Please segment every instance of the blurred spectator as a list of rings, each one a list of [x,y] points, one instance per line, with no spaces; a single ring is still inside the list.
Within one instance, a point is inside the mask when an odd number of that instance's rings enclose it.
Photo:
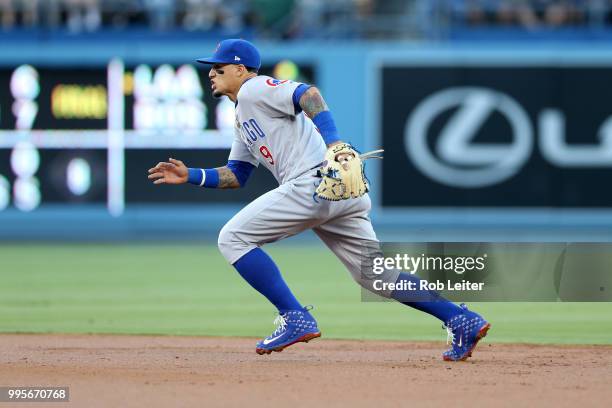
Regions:
[[[524,0],[518,1],[515,7],[515,14],[516,20],[518,24],[527,28],[533,28],[537,26],[539,22],[538,18],[534,9],[531,5],[529,1]]]
[[[2,13],[1,22],[3,29],[11,29],[17,24],[27,27],[33,27],[39,24],[39,0],[0,0],[0,13]]]
[[[220,18],[220,10],[221,0],[184,0],[185,13],[182,22],[183,27],[189,31],[196,30],[207,30],[213,28],[218,22]]]
[[[0,23],[3,30],[35,26],[53,30],[67,28],[72,32],[90,32],[110,27],[123,30],[145,26],[153,30],[167,30],[208,31],[212,35],[240,35],[251,28],[260,36],[275,38],[409,38],[413,37],[440,38],[440,33],[449,28],[482,27],[493,28],[497,27],[536,30],[543,28],[612,26],[612,0],[43,0],[0,0]]]
[[[557,27],[584,24],[587,10],[587,2],[578,0],[454,0],[452,7],[455,19],[468,25],[494,25],[513,26],[530,28],[545,27]],[[591,0],[590,3],[601,2],[601,0]]]
[[[39,0],[13,0],[13,2],[16,6],[17,11],[18,10],[21,17],[21,25],[28,27],[32,27],[39,24]]]
[[[242,30],[245,26],[249,24],[249,15],[252,8],[251,1],[239,0],[183,0],[184,16],[182,19],[182,26],[188,30],[207,30],[220,28],[235,32]]]
[[[13,0],[0,0],[1,25],[3,30],[7,30],[11,29],[15,25],[16,15]]]
[[[261,32],[267,36],[275,33],[282,38],[290,37],[288,33],[293,26],[293,16],[292,12],[296,4],[295,0],[251,0],[251,10],[253,11],[256,25]]]
[[[147,12],[150,24],[153,29],[160,31],[164,31],[174,27],[175,21],[175,0],[144,0],[144,4]]]
[[[101,13],[99,0],[64,0],[65,6],[67,13],[67,26],[70,31],[77,33],[83,31],[95,31],[100,27],[101,21]]]
[[[102,22],[103,26],[108,26],[118,30],[126,30],[133,26],[139,26],[147,24],[150,20],[143,2],[145,0],[101,0],[102,8]]]
[[[244,28],[246,16],[253,8],[251,4],[253,0],[223,0],[219,8],[219,12],[220,16],[219,20],[221,27],[233,31],[238,31]],[[286,0],[291,1],[293,0]]]
[[[47,0],[43,2],[40,8],[40,13],[42,17],[40,23],[42,26],[46,26],[50,29],[55,29],[60,26],[61,22],[61,13],[63,5],[63,0]]]
[[[361,25],[371,20],[377,20],[376,14],[380,11],[379,5],[396,3],[397,0],[378,1],[374,0],[337,0],[333,2],[322,0],[296,0],[293,15],[292,37],[332,37],[351,38],[363,32]]]
[[[354,5],[356,12],[357,16],[362,19],[370,18],[373,14],[375,9],[375,0],[354,0]]]

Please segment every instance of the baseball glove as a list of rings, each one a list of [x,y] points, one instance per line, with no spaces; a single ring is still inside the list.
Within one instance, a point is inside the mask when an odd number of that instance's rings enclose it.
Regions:
[[[382,159],[382,149],[360,154],[349,143],[339,143],[328,148],[326,155],[319,172],[322,179],[316,190],[316,196],[323,199],[331,201],[336,201],[360,197],[369,191],[368,181],[365,175],[363,161],[372,158],[378,158]]]

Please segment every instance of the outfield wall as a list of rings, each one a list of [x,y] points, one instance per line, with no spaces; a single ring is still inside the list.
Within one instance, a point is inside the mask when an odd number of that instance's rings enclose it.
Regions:
[[[612,125],[609,101],[612,96],[612,47],[583,44],[456,44],[450,45],[402,43],[258,43],[266,65],[285,59],[312,68],[314,80],[323,92],[346,139],[365,150],[382,146],[387,150],[385,162],[369,163],[367,170],[372,183],[373,217],[381,238],[411,240],[612,240],[612,190],[607,188],[612,160]],[[161,147],[107,154],[99,145],[89,146],[90,163],[107,160],[106,166],[92,167],[93,177],[100,172],[120,180],[121,191],[103,191],[89,201],[61,195],[51,188],[55,154],[42,152],[37,177],[42,201],[30,212],[16,209],[16,177],[10,164],[15,142],[39,139],[33,132],[10,133],[8,106],[1,107],[5,113],[1,118],[0,174],[4,174],[5,207],[0,213],[0,239],[128,239],[160,236],[213,238],[222,224],[263,189],[274,187],[270,176],[258,175],[243,193],[198,191],[153,190],[146,180],[146,166],[171,154],[206,159],[202,166],[216,166],[226,156],[222,147],[204,146],[188,152],[188,148]],[[209,53],[216,44],[198,41],[121,43],[76,41],[0,43],[0,67],[8,72],[26,63],[44,72],[69,68],[84,70],[106,69],[114,58],[128,67],[140,64],[179,66]],[[115,194],[114,208],[109,207],[105,197]],[[11,100],[3,95],[1,104],[8,105]]]

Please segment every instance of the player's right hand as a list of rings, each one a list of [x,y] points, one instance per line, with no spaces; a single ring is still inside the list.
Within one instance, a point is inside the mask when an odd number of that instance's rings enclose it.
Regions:
[[[188,169],[182,161],[171,158],[169,158],[169,162],[160,162],[154,167],[148,170],[148,179],[153,180],[153,184],[182,184],[188,182]]]

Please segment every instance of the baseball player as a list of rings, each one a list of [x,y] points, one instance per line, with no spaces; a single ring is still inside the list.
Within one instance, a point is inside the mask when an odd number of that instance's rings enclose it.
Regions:
[[[187,167],[183,162],[172,158],[149,169],[149,178],[156,184],[179,184],[188,183],[207,188],[233,189],[243,187],[253,170],[260,165],[268,169],[279,183],[279,187],[262,195],[242,209],[221,230],[218,239],[218,247],[225,258],[252,287],[268,299],[279,311],[274,332],[256,344],[257,354],[269,354],[299,342],[307,342],[322,335],[310,311],[312,307],[304,307],[291,292],[274,261],[261,249],[263,245],[312,229],[345,266],[359,284],[369,290],[435,316],[445,324],[452,346],[442,355],[445,360],[455,361],[467,359],[479,340],[486,335],[491,324],[464,305],[458,306],[442,298],[435,292],[412,290],[374,291],[372,283],[374,278],[390,284],[402,281],[420,281],[416,276],[397,270],[388,270],[374,277],[367,267],[370,254],[379,252],[379,244],[368,215],[371,205],[360,156],[350,145],[342,142],[331,112],[317,88],[306,84],[259,75],[260,54],[253,44],[241,39],[227,39],[218,44],[213,56],[196,60],[201,63],[210,65],[209,78],[214,97],[226,96],[236,104],[235,136],[226,166],[204,169]]]

